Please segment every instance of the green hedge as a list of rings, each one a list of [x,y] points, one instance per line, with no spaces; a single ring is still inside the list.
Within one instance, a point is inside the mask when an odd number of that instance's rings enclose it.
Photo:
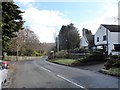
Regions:
[[[106,62],[107,61],[104,66],[105,66],[106,69],[115,68],[120,68],[120,55],[112,55],[108,58],[106,58]]]
[[[106,65],[104,65],[106,69],[109,69],[115,67],[116,68],[120,68],[120,60],[114,60],[110,59],[104,64]]]
[[[120,57],[120,55],[111,55],[110,58],[113,59],[119,59]]]
[[[50,58],[48,59],[57,58],[70,59],[76,59],[80,57],[81,57],[81,55],[74,53],[68,53],[67,51],[63,50],[60,51],[55,53],[53,58],[53,54],[50,53],[48,57]]]
[[[84,63],[87,62],[95,62],[93,61],[98,62],[105,61],[105,55],[103,53],[97,52],[93,52],[83,57],[78,59],[79,61]]]
[[[66,58],[68,53],[67,52],[67,51],[62,50],[60,51],[55,53],[55,58]]]
[[[119,76],[120,78],[120,68],[110,68],[107,73],[111,75]]]

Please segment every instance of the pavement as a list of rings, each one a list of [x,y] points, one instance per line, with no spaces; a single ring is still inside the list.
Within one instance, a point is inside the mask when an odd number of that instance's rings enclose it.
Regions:
[[[9,88],[78,88],[80,90],[88,90],[93,89],[91,90],[98,88],[106,88],[106,90],[109,88],[111,88],[111,90],[113,90],[113,88],[119,88],[118,82],[120,79],[119,79],[116,77],[111,76],[107,75],[97,72],[91,70],[87,70],[78,68],[64,66],[52,63],[51,63],[47,61],[46,60],[47,57],[43,57],[43,58],[39,60],[35,60],[23,61],[17,62],[15,66],[16,66],[15,74],[13,76],[12,82]]]

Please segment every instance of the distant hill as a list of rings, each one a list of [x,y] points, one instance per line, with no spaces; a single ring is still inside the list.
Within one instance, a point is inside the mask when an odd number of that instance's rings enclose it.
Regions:
[[[41,49],[42,51],[47,52],[56,45],[54,44],[56,43],[41,43]]]

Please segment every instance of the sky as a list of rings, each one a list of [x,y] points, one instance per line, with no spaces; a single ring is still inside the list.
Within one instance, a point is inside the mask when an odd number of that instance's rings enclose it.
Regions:
[[[78,30],[81,36],[82,32],[82,29],[85,28],[91,30],[94,35],[101,23],[102,24],[118,24],[117,17],[118,19],[118,4],[119,0],[80,0],[14,0],[14,2],[21,8],[19,9],[25,12],[22,15],[24,21],[26,21],[24,25],[24,27],[28,26],[31,30],[35,32],[35,33],[38,37],[41,43],[45,42],[48,43],[55,42],[55,38],[58,34],[62,26],[63,25],[67,25],[71,23],[75,24],[74,25]]]

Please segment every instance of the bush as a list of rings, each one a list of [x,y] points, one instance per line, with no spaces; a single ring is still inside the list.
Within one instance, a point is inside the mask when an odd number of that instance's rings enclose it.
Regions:
[[[86,62],[86,57],[80,57],[82,58],[78,58],[77,60],[82,63]]]
[[[32,54],[32,56],[41,56],[39,55],[41,54],[36,51],[35,50]]]
[[[113,59],[118,59],[120,57],[117,55],[111,55],[110,57]]]
[[[64,58],[68,55],[67,51],[62,50],[60,51],[55,53],[55,58]]]
[[[86,61],[89,61],[87,62],[92,61],[105,61],[105,55],[103,53],[99,52],[92,52],[92,53],[87,55],[86,57]]]
[[[120,68],[120,60],[116,61],[115,63],[113,63],[112,67]]]
[[[68,53],[85,53],[86,51],[86,49],[75,48],[74,50],[67,50]]]
[[[53,54],[49,53],[48,58],[49,59],[53,59]]]
[[[97,52],[90,52],[92,53],[85,55],[87,56],[83,56],[77,59],[80,63],[81,65],[81,63],[84,64],[82,63],[87,64],[92,64],[105,61],[105,55],[101,54],[103,53]]]
[[[120,54],[118,57],[118,60],[120,60]]]
[[[111,69],[109,68],[113,67],[113,65],[116,61],[109,58],[105,60],[107,60],[107,61],[104,66],[105,66],[106,69]]]
[[[68,53],[67,51],[63,50],[60,51],[55,53],[55,58],[59,58],[72,59],[76,59],[80,57],[80,55],[75,53]]]
[[[120,67],[120,56],[118,55],[113,55],[106,59],[106,61],[107,61],[104,66],[105,66],[106,69],[115,68],[113,67],[118,68]]]
[[[81,55],[73,53],[74,54],[70,53],[67,53],[65,57],[67,59],[77,59],[82,56],[84,55]]]
[[[108,70],[108,74],[118,76],[120,76],[120,68],[111,68]]]

